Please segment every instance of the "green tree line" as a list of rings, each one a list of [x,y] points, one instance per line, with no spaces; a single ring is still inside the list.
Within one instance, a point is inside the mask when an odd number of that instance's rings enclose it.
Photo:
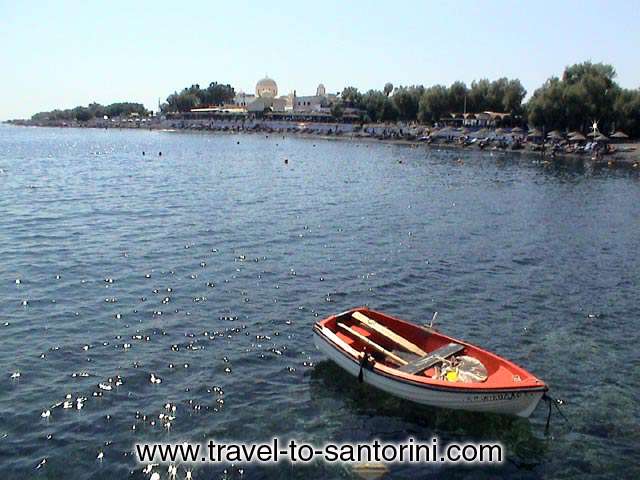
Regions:
[[[599,131],[607,133],[619,129],[633,137],[640,137],[640,89],[623,89],[615,82],[616,72],[612,65],[585,62],[567,67],[561,78],[551,77],[539,88],[535,90],[528,102],[523,102],[527,92],[518,79],[501,78],[493,81],[483,79],[472,82],[470,86],[458,80],[449,86],[437,85],[426,87],[421,85],[395,88],[389,83],[381,90],[370,90],[364,94],[354,87],[346,87],[340,96],[339,105],[334,105],[333,111],[341,115],[346,107],[361,109],[364,121],[415,121],[426,124],[432,124],[455,113],[492,111],[510,114],[524,126],[536,127],[550,131],[554,129],[588,131],[594,121],[598,121]]]
[[[86,107],[80,106],[70,109],[60,110],[58,109],[50,111],[37,113],[32,116],[32,120],[37,121],[87,121],[96,118],[102,118],[106,115],[110,118],[123,116],[127,116],[133,113],[146,116],[150,113],[142,104],[129,102],[117,102],[106,106],[96,103],[91,103]]]
[[[231,102],[235,96],[235,90],[230,84],[220,84],[216,82],[212,82],[207,88],[202,88],[197,83],[191,86],[183,89],[180,93],[175,92],[167,97],[166,102],[161,105],[161,112],[184,112],[200,106],[210,106],[221,105]]]
[[[455,113],[488,111],[506,112],[516,115],[522,115],[523,109],[522,102],[527,92],[519,81],[503,78],[493,81],[483,79],[472,83],[469,87],[463,82],[455,82],[448,87],[441,85],[426,87],[419,85],[405,87],[401,86],[394,89],[388,82],[383,90],[371,90],[361,94],[356,87],[346,87],[340,96],[342,107],[357,108],[363,111],[366,121],[418,121],[424,123],[433,123],[448,115]]]
[[[548,131],[553,129],[587,131],[594,121],[598,122],[599,131],[607,133],[619,129],[634,137],[640,137],[640,89],[631,90],[622,88],[615,82],[616,72],[612,65],[586,62],[567,67],[561,78],[551,77],[539,88],[534,93],[526,106],[529,124],[539,127],[543,127]]]

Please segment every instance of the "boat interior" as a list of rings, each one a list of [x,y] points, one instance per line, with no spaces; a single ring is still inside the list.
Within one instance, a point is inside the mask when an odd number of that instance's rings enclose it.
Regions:
[[[358,359],[362,359],[362,352],[366,352],[370,360],[391,370],[394,375],[430,383],[441,383],[447,385],[464,383],[467,387],[480,386],[487,388],[495,387],[508,388],[535,386],[542,385],[535,377],[516,365],[498,356],[462,341],[448,337],[428,327],[424,327],[364,308],[348,311],[321,321],[318,325],[331,331],[344,349],[352,349],[357,353]]]

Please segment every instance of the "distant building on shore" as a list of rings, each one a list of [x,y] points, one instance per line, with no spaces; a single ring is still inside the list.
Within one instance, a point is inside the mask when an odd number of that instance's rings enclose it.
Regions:
[[[453,113],[441,118],[438,123],[442,125],[454,127],[467,127],[494,128],[504,126],[510,126],[514,121],[514,119],[510,113],[502,112],[483,111],[485,112],[471,113]]]
[[[294,90],[291,101],[291,110],[303,112],[318,111],[323,111],[323,109],[329,109],[332,104],[337,101],[337,95],[331,94],[327,94],[325,87],[321,82],[316,89],[316,95],[310,96],[297,96],[297,92]]]
[[[276,81],[266,76],[256,83],[255,93],[237,92],[230,103],[223,105],[210,105],[193,108],[186,112],[171,112],[166,114],[166,119],[171,120],[203,121],[220,120],[252,120],[256,118],[263,118],[276,121],[318,122],[337,122],[331,111],[332,105],[339,100],[339,95],[333,94],[327,94],[325,86],[321,83],[317,86],[315,95],[303,96],[298,96],[295,90],[287,95],[278,96],[278,87]],[[360,120],[362,112],[356,109],[344,108],[340,121],[344,123],[352,123]]]
[[[253,94],[247,94],[243,91],[239,91],[235,96],[233,100],[233,105],[240,107],[246,107],[255,101],[257,97]]]
[[[248,94],[241,91],[237,93],[233,100],[233,106],[243,108],[248,112],[253,113],[264,112],[266,109],[274,112],[322,112],[324,108],[328,111],[330,107],[337,99],[337,95],[327,94],[325,86],[321,83],[316,90],[316,95],[308,96],[298,96],[295,90],[290,94],[278,97],[278,89],[276,81],[266,76],[257,82],[255,89],[255,94]]]
[[[278,91],[276,82],[272,79],[267,76],[257,82],[256,87],[256,95],[261,98],[276,98]]]

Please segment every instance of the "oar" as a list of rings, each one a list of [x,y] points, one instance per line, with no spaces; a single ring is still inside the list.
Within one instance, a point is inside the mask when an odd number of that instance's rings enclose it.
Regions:
[[[421,357],[426,356],[427,353],[416,345],[393,331],[370,318],[360,312],[353,312],[352,317],[367,327],[390,340],[405,350]]]
[[[337,325],[364,343],[380,353],[384,355],[393,361],[397,364],[403,366],[408,364],[408,362],[379,345],[366,337],[355,331],[349,327],[339,322]]]
[[[365,352],[360,352],[356,350],[349,345],[339,337],[332,331],[325,327],[320,327],[323,334],[332,341],[345,351],[349,353],[353,356],[359,359]]]

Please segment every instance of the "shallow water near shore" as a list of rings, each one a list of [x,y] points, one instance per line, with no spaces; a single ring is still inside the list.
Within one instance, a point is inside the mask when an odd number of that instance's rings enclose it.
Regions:
[[[279,136],[78,129],[0,127],[0,468],[3,478],[149,478],[136,463],[131,450],[135,442],[268,441],[272,436],[312,443],[440,438],[441,442],[496,441],[506,445],[506,460],[502,466],[390,465],[389,478],[633,478],[640,475],[640,354],[637,347],[640,273],[640,175],[630,171],[544,166],[525,156],[293,138]],[[311,328],[317,319],[362,304],[414,322],[428,321],[437,310],[439,330],[492,350],[527,368],[550,385],[552,395],[563,399],[567,424],[555,413],[549,437],[544,434],[547,409],[542,403],[529,420],[416,406],[359,384],[314,350]],[[316,463],[306,466],[192,466],[194,478],[357,478],[350,467]]]

